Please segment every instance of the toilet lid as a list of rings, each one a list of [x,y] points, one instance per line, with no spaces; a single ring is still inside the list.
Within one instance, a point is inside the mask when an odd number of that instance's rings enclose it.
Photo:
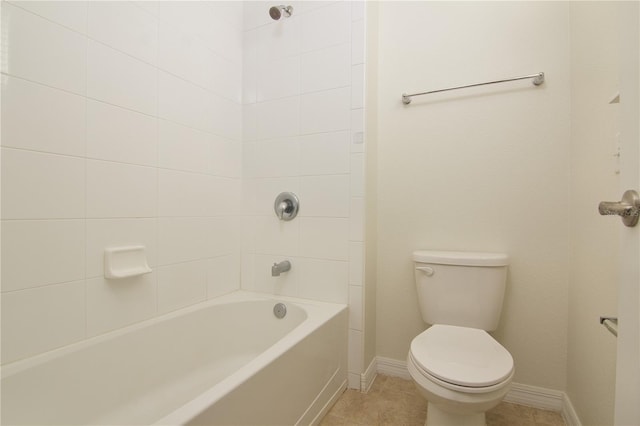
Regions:
[[[439,379],[452,384],[470,387],[487,387],[501,382],[507,379],[513,370],[513,360],[509,352],[483,330],[463,327],[444,325],[434,325],[413,339],[410,349],[414,359],[424,371]]]

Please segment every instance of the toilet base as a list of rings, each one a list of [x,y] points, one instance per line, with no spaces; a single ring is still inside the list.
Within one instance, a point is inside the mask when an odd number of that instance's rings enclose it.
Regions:
[[[468,414],[456,414],[441,410],[437,405],[428,401],[427,417],[425,422],[425,426],[486,426],[485,412]]]

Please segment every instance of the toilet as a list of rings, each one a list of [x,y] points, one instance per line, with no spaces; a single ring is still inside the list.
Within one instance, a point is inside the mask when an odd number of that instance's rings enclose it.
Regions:
[[[413,253],[419,307],[424,321],[432,326],[412,340],[407,360],[408,370],[419,391],[428,401],[426,426],[485,426],[485,412],[499,404],[509,390],[514,372],[513,358],[508,351],[486,332],[496,330],[499,322],[506,283],[508,255],[497,253],[434,251],[421,250]]]

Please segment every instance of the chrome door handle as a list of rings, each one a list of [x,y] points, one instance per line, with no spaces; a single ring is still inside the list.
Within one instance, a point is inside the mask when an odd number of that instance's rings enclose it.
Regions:
[[[601,215],[620,215],[625,226],[634,227],[638,222],[640,214],[640,195],[634,190],[627,190],[623,195],[622,200],[618,202],[608,202],[604,201],[599,204],[598,210]]]

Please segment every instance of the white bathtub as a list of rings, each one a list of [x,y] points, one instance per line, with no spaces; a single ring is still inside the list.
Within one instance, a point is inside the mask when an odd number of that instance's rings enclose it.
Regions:
[[[1,397],[2,424],[95,424],[128,425],[139,424],[280,425],[317,423],[331,403],[346,388],[347,366],[347,306],[280,297],[273,297],[244,292],[238,292],[57,350],[3,366]],[[282,320],[274,317],[273,308],[278,301],[287,305],[287,315]]]

